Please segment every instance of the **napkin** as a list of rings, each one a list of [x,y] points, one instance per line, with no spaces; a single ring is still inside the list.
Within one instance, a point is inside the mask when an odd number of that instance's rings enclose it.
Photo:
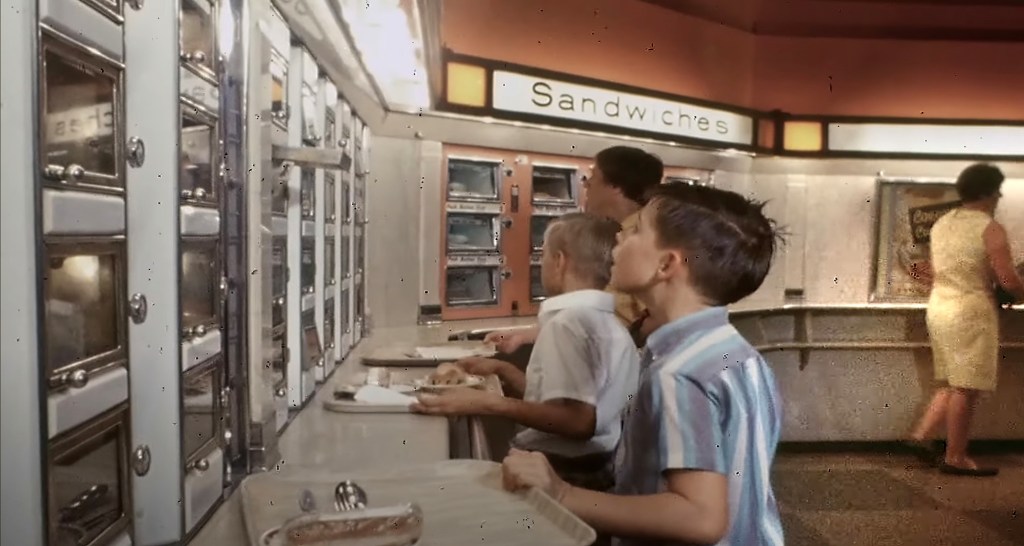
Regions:
[[[395,391],[390,389],[374,385],[364,385],[354,394],[354,399],[358,402],[381,405],[393,405],[408,406],[415,402],[415,398]]]

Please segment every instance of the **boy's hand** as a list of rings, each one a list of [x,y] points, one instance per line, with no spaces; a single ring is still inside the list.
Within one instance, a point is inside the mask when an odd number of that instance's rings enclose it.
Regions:
[[[441,394],[421,394],[417,396],[417,402],[412,404],[411,410],[418,413],[433,415],[459,416],[464,415],[481,415],[489,413],[496,402],[500,400],[500,396],[491,392],[467,387],[453,389]]]
[[[544,455],[538,452],[523,451],[512,448],[502,464],[503,485],[507,490],[514,491],[532,487],[540,489],[560,503],[571,486],[559,478]]]
[[[454,363],[465,371],[470,374],[485,376],[490,375],[495,375],[499,374],[499,370],[505,366],[505,362],[495,359],[480,357],[467,357]]]
[[[497,351],[506,354],[511,354],[525,344],[531,341],[530,337],[522,332],[512,331],[502,331],[493,331],[487,334],[484,339],[484,343],[494,344]]]

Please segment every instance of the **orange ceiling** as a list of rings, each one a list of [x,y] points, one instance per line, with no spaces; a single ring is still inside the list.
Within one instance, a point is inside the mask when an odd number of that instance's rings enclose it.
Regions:
[[[1024,2],[1020,0],[703,0],[643,0],[648,3],[761,35],[893,39],[977,41],[1003,41],[1024,42]]]

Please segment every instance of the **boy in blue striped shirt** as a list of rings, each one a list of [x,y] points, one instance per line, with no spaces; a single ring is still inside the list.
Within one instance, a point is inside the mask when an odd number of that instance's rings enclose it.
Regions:
[[[614,495],[568,486],[552,472],[543,454],[515,451],[503,462],[505,483],[510,489],[539,486],[603,534],[612,535],[618,545],[710,544],[755,546],[762,545],[783,546],[783,533],[769,473],[780,434],[781,406],[773,374],[761,355],[729,324],[726,306],[758,290],[768,272],[779,236],[773,222],[762,214],[763,205],[732,192],[702,186],[666,185],[656,189],[650,202],[642,209],[637,228],[623,233],[613,255],[612,284],[617,290],[636,295],[660,326],[648,339],[641,367],[640,386],[631,404],[621,442]]]

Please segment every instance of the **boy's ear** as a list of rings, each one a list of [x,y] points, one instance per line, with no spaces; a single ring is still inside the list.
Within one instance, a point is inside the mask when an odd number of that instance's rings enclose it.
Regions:
[[[657,274],[662,278],[666,278],[675,276],[682,272],[687,272],[688,270],[686,258],[682,252],[678,250],[666,250],[664,255],[660,261]]]

